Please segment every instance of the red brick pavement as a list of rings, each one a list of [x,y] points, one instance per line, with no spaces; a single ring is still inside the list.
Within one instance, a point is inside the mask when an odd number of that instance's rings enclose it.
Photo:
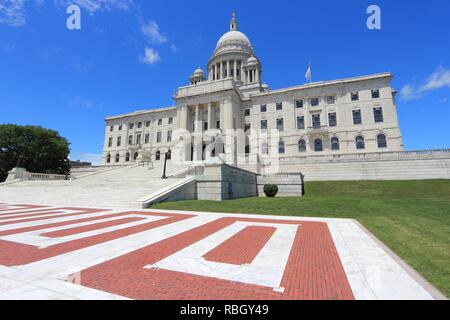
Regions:
[[[116,226],[133,222],[145,220],[145,218],[133,217],[129,218],[126,218],[109,221],[78,227],[65,229],[41,234],[41,236],[49,237],[53,238],[69,236],[72,235],[86,232],[100,229],[110,227]]]
[[[277,229],[273,227],[248,226],[215,248],[204,255],[203,258],[209,261],[223,263],[238,265],[250,264],[269,240]]]
[[[326,223],[228,217],[222,218],[119,257],[89,268],[80,273],[81,285],[135,299],[180,299],[184,300],[221,299],[229,300],[238,299],[334,299],[354,299],[354,297]],[[284,293],[276,292],[271,288],[165,270],[159,269],[145,269],[144,266],[151,265],[228,226],[236,221],[261,222],[284,224],[302,224],[298,229],[284,274],[281,285],[285,289]]]
[[[156,213],[131,211],[122,214],[140,214],[152,216],[161,216],[167,218],[159,220],[121,229],[79,239],[65,242],[40,249],[34,246],[22,244],[4,240],[0,240],[0,265],[13,266],[22,265],[37,261],[84,248],[134,234],[183,220],[193,216],[189,215]]]

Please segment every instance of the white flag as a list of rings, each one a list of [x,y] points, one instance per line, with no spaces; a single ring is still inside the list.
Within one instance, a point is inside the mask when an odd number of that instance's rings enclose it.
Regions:
[[[312,77],[311,76],[311,68],[309,63],[307,71],[305,75],[306,80],[311,82]]]

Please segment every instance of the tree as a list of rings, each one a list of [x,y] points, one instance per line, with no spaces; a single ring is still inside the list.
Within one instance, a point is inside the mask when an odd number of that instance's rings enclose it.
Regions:
[[[29,172],[66,174],[70,174],[70,163],[68,157],[70,151],[69,147],[69,143],[65,138],[60,136],[58,132],[40,127],[36,126],[23,126],[7,124],[5,125],[0,125],[0,182],[6,179],[9,171],[17,165],[24,168]]]

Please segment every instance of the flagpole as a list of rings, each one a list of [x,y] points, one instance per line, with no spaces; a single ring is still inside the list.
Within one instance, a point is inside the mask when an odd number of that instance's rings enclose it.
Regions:
[[[312,75],[311,64],[309,63],[310,77],[310,83],[312,83]]]

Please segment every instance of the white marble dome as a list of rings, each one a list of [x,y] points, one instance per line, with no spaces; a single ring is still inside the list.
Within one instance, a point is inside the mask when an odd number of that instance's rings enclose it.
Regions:
[[[193,76],[204,76],[204,71],[199,67],[194,71]]]
[[[230,31],[226,33],[219,39],[219,40],[217,44],[216,49],[224,45],[228,44],[232,42],[240,42],[247,45],[251,47],[251,45],[250,41],[246,35],[239,31]]]
[[[251,56],[247,61],[247,65],[254,65],[258,63],[258,60],[253,56]]]

